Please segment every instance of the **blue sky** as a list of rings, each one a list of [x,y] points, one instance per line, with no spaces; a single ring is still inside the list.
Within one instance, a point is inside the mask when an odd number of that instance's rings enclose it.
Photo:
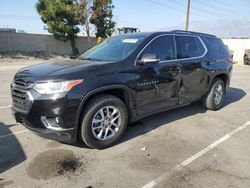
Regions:
[[[118,26],[130,26],[137,27],[142,31],[150,31],[157,30],[164,27],[170,27],[185,22],[186,0],[113,0],[115,7],[113,14]],[[0,27],[9,27],[20,29],[30,33],[47,33],[43,29],[44,25],[35,9],[36,0],[0,0]],[[221,19],[228,20],[236,20],[250,18],[250,0],[191,0],[191,6],[190,21],[205,20],[217,20]]]

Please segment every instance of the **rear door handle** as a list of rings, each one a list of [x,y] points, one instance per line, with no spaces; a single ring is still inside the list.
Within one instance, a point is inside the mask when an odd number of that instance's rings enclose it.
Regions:
[[[182,70],[181,66],[177,66],[179,65],[175,66],[175,70],[179,73],[183,72],[182,71]]]
[[[179,73],[182,71],[180,66],[177,66],[177,69]]]

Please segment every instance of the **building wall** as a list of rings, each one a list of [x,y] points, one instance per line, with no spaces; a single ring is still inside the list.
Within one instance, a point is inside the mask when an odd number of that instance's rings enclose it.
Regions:
[[[229,49],[232,50],[233,50],[234,54],[233,52],[234,61],[239,62],[237,63],[242,64],[243,62],[243,58],[245,50],[246,49],[250,49],[250,39],[222,39],[224,43],[224,44],[228,45]]]
[[[35,34],[18,33],[8,32],[0,32],[0,53],[3,52],[47,52],[60,55],[70,55],[72,52],[70,41],[65,42],[57,40],[51,35]],[[79,50],[80,54],[81,53],[85,51],[89,48],[96,44],[96,39],[91,37],[89,45],[88,40],[86,37],[77,37],[76,41],[76,45]]]

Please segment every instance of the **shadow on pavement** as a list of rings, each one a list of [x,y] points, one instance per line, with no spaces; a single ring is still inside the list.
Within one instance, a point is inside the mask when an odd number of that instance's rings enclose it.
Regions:
[[[187,106],[167,111],[154,115],[150,116],[132,124],[128,126],[128,129],[124,137],[121,142],[124,142],[138,136],[142,135],[155,129],[165,124],[191,116],[201,113],[205,113],[206,111],[202,106],[201,102],[197,102]],[[246,94],[246,92],[241,89],[235,88],[229,88],[229,89],[224,101],[223,108],[242,99]]]
[[[13,126],[15,126],[15,124],[9,125],[2,122],[0,122],[0,174],[12,168],[26,160],[26,156],[23,150],[21,145],[15,136],[16,135],[6,136],[5,138],[5,135],[13,134],[9,128]]]
[[[225,95],[224,103],[224,107],[225,107],[242,99],[247,93],[241,89],[237,88],[232,88],[231,86],[228,90],[226,97]]]

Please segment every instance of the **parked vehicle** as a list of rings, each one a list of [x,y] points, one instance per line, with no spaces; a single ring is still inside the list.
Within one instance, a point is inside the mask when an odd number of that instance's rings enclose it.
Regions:
[[[244,58],[242,59],[244,59],[244,63],[245,65],[249,65],[250,63],[250,49],[246,49],[244,54]]]
[[[223,100],[230,83],[232,68],[232,61],[229,54],[222,41],[215,36],[196,32],[172,31],[170,32],[138,33],[115,36],[108,39],[84,53],[77,59],[68,59],[35,65],[24,68],[17,72],[11,85],[12,100],[13,104],[12,108],[15,119],[26,127],[37,132],[43,136],[63,142],[71,143],[76,141],[78,136],[90,147],[100,149],[108,147],[120,140],[126,129],[127,124],[153,114],[170,109],[188,105],[196,101],[202,101],[205,108],[211,110],[219,110],[223,104]]]

